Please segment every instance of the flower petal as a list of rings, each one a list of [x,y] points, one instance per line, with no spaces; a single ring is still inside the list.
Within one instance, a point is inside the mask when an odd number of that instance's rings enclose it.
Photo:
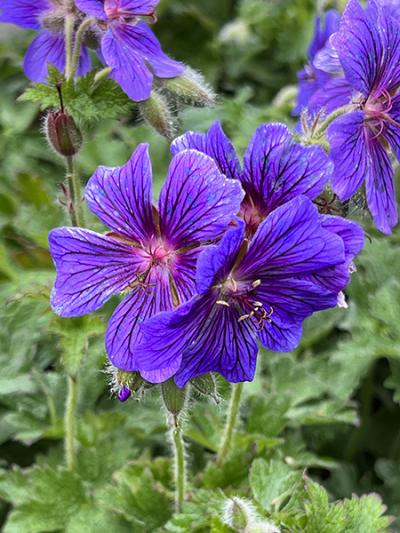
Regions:
[[[285,328],[289,328],[292,323],[300,323],[315,312],[337,306],[337,294],[328,291],[312,281],[306,279],[284,278],[271,278],[265,283],[261,283],[255,294],[255,299],[263,304],[265,309],[272,312],[270,319],[273,325]],[[264,325],[268,330],[268,322]]]
[[[240,184],[237,180],[226,179],[219,171],[215,163],[210,157],[193,150],[187,150],[176,155],[171,163],[167,178],[161,191],[159,203],[160,225],[161,234],[175,247],[185,247],[215,239],[220,236],[239,209],[243,194]]]
[[[197,263],[196,284],[197,290],[199,294],[203,294],[209,290],[216,282],[225,280],[227,276],[232,269],[234,265],[243,242],[245,231],[245,226],[243,222],[239,220],[239,226],[228,230],[222,238],[218,245],[208,245],[200,255]]]
[[[112,68],[110,75],[121,87],[128,96],[134,101],[142,101],[148,99],[150,95],[153,83],[153,76],[146,64],[144,59],[136,49],[135,42],[131,35],[130,27],[126,24],[115,24],[107,31],[102,40],[101,49],[102,55],[107,65]]]
[[[35,0],[34,2],[31,0],[2,0],[0,8],[0,23],[11,23],[19,26],[23,28],[36,30],[40,28],[39,16],[44,12],[53,8],[49,0]]]
[[[142,143],[135,151],[128,162],[123,166],[114,168],[106,167],[99,167],[89,181],[85,193],[85,198],[92,212],[98,216],[102,222],[115,232],[132,240],[144,243],[155,233],[155,228],[152,211],[152,176],[151,163],[148,151],[148,145]]]
[[[239,323],[240,311],[235,308],[229,308],[215,304],[215,297],[212,293],[208,293],[204,296],[195,298],[172,313],[163,313],[144,324],[143,329],[146,342],[141,349],[139,370],[149,370],[155,367],[165,366],[166,362],[175,368],[178,361],[182,361],[180,368],[176,375],[175,380],[178,386],[183,386],[191,378],[211,371],[220,372],[228,381],[235,382],[252,380],[254,376],[257,352],[257,345],[255,341],[255,334],[249,322],[245,321]]]
[[[249,249],[243,260],[237,269],[240,278],[253,280],[273,277],[312,273],[344,262],[344,248],[343,241],[335,234],[322,228],[317,209],[307,197],[299,196],[272,212],[260,225],[250,244]]]
[[[258,205],[263,212],[267,213],[299,195],[304,195],[312,199],[321,193],[331,176],[332,172],[332,164],[322,148],[314,146],[306,147],[294,143],[292,137],[286,127],[278,124],[264,125],[257,129],[249,145],[244,158],[245,163],[244,176],[246,190],[250,195],[254,204]]]
[[[340,78],[335,78],[322,85],[310,98],[308,105],[309,112],[314,116],[319,110],[324,109],[326,114],[330,114],[336,109],[350,103],[352,96],[354,90],[345,78],[339,77]]]
[[[76,7],[86,14],[97,18],[101,20],[107,20],[107,16],[104,10],[104,4],[103,0],[75,0]]]
[[[397,224],[398,220],[397,205],[395,187],[393,178],[394,174],[390,158],[385,149],[378,140],[369,141],[370,164],[366,178],[366,188],[367,202],[377,228],[383,233],[388,234],[392,233],[391,229]]]
[[[348,199],[358,190],[365,178],[368,172],[369,157],[365,131],[364,130],[364,114],[360,111],[350,113],[336,119],[328,129],[328,136],[331,148],[330,154],[335,166],[332,181],[332,186],[334,191],[343,201]]]
[[[154,11],[160,0],[104,0],[104,7],[106,12],[109,13],[115,12],[120,14],[125,17],[146,16],[152,15]]]
[[[224,132],[220,122],[216,120],[206,134],[189,132],[174,140],[171,146],[171,152],[175,154],[185,149],[194,149],[206,154],[213,158],[217,164],[221,172],[231,179],[241,179],[241,170],[239,160],[235,150],[231,142]]]
[[[54,312],[63,317],[78,316],[91,312],[101,307],[112,295],[125,289],[130,283],[134,281],[137,274],[146,268],[146,259],[140,254],[140,250],[131,247],[111,237],[103,236],[88,230],[64,227],[52,230],[49,235],[50,252],[53,258],[57,271],[57,275],[51,298],[51,304]]]
[[[298,347],[302,336],[302,322],[296,322],[287,327],[279,326],[273,323],[268,325],[259,332],[258,333],[258,337],[263,346],[268,349],[275,352],[287,352],[292,351]]]
[[[121,302],[113,314],[108,324],[106,336],[106,349],[112,364],[120,369],[128,371],[138,370],[136,364],[138,353],[137,346],[142,341],[141,325],[147,320],[159,312],[173,309],[171,293],[168,276],[168,271],[160,268],[152,268],[147,277],[142,284],[134,288],[132,292]]]
[[[320,215],[322,227],[336,234],[342,239],[344,246],[345,259],[347,264],[352,261],[357,254],[360,253],[364,246],[365,242],[365,233],[362,227],[356,222],[336,216],[328,215]]]
[[[185,69],[185,65],[168,57],[162,50],[159,42],[147,24],[143,22],[139,22],[133,26],[125,24],[120,24],[114,32],[118,31],[120,36],[123,38],[127,45],[136,51],[150,66],[155,75],[160,78],[171,78],[180,75]]]
[[[63,72],[65,67],[65,44],[63,34],[57,34],[49,32],[43,32],[35,37],[27,50],[24,61],[24,72],[29,79],[35,82],[46,82],[48,75],[48,68],[49,64],[54,65],[59,71]]]

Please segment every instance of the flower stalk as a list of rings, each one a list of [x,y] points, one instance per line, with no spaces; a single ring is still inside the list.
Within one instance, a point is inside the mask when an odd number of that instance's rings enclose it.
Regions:
[[[241,399],[243,390],[243,381],[242,383],[234,384],[232,386],[232,391],[229,405],[228,410],[227,418],[222,441],[217,457],[217,463],[221,465],[224,461],[231,447],[234,433],[240,408]]]
[[[183,437],[182,422],[179,416],[175,417],[172,417],[171,429],[174,455],[175,471],[175,509],[177,513],[182,512],[183,503],[185,499],[186,491],[186,465],[184,443]]]
[[[64,423],[65,439],[65,453],[67,468],[72,471],[76,469],[76,445],[75,441],[76,433],[76,413],[78,393],[78,384],[77,379],[69,375],[67,380],[68,390],[65,411]]]
[[[80,207],[81,199],[81,189],[75,158],[71,156],[65,157],[66,167],[66,176],[68,196],[67,206],[72,225],[79,227],[83,222],[83,218]]]
[[[66,71],[66,77],[67,81],[73,80],[74,76],[75,76],[77,71],[81,53],[81,50],[84,38],[87,31],[94,21],[93,17],[89,17],[84,20],[79,27],[76,32],[74,44],[71,59],[71,66],[69,71]]]
[[[66,59],[65,68],[65,76],[67,80],[71,78],[72,65],[73,43],[73,37],[75,17],[72,15],[67,15],[65,19],[65,28],[64,26],[65,40]]]

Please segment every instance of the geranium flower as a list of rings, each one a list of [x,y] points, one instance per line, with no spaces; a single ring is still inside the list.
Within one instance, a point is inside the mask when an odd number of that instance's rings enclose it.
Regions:
[[[219,122],[215,122],[207,133],[189,132],[178,138],[172,144],[171,150],[174,154],[184,149],[196,149],[213,157],[222,172],[231,178],[239,180],[246,194],[241,206],[240,215],[246,223],[246,235],[249,239],[257,230],[260,224],[272,211],[298,196],[302,195],[314,200],[321,194],[331,178],[333,166],[329,158],[322,148],[316,146],[306,147],[294,142],[293,137],[286,126],[279,124],[265,124],[260,126],[254,134],[245,153],[243,171],[231,141],[225,134]],[[341,237],[345,246],[346,263],[327,270],[316,278],[324,286],[330,286],[331,290],[339,292],[349,281],[350,273],[353,269],[352,260],[364,245],[364,233],[361,227],[354,222],[338,217],[320,214],[320,219],[325,228]]]
[[[89,207],[111,231],[104,235],[85,229],[64,227],[52,230],[49,237],[50,249],[58,273],[51,298],[51,304],[54,311],[62,317],[80,316],[98,309],[114,294],[123,292],[127,294],[110,319],[106,335],[107,352],[114,366],[127,371],[137,370],[137,344],[141,338],[141,326],[148,318],[161,311],[169,310],[192,297],[195,292],[195,265],[202,246],[220,237],[239,209],[243,194],[239,182],[225,178],[210,157],[192,150],[180,153],[172,160],[166,180],[161,191],[157,210],[152,203],[152,174],[147,145],[140,145],[126,164],[118,168],[99,167],[88,183],[85,195]],[[142,376],[150,380],[163,380],[165,370],[159,367],[155,372]]]
[[[312,281],[312,276],[344,262],[344,248],[342,238],[323,228],[317,209],[307,197],[299,196],[272,212],[259,226],[250,244],[245,238],[245,225],[241,220],[237,228],[229,230],[218,245],[208,247],[199,257],[196,282],[198,295],[172,312],[161,313],[143,325],[144,340],[138,350],[138,368],[147,372],[163,367],[163,378],[174,375],[177,386],[182,386],[193,377],[209,372],[218,372],[231,382],[253,380],[258,349],[257,340],[268,349],[275,351],[292,351],[300,342],[303,320],[316,311],[336,306],[337,294]]]
[[[0,23],[12,23],[27,29],[36,30],[40,33],[33,40],[27,51],[24,61],[24,70],[27,77],[34,82],[45,82],[48,76],[48,65],[52,64],[61,72],[65,70],[66,55],[64,33],[64,19],[70,10],[65,3],[48,0],[2,0],[0,7]],[[81,52],[78,68],[78,74],[83,75],[90,70],[91,64],[87,48],[83,46]]]
[[[374,1],[369,2],[364,11],[357,0],[350,0],[342,17],[339,30],[332,38],[333,45],[337,51],[348,83],[352,86],[354,94],[352,100],[355,110],[335,120],[328,130],[328,136],[331,147],[331,157],[335,165],[332,184],[334,190],[343,201],[349,199],[365,181],[367,202],[377,228],[384,233],[391,233],[391,228],[397,224],[398,216],[392,164],[390,158],[389,149],[399,158],[400,150],[400,96],[398,92],[400,84],[400,23],[392,17],[392,10]]]
[[[158,41],[142,17],[154,17],[155,9],[160,0],[76,0],[77,7],[83,12],[98,19],[92,28],[100,42],[101,57],[107,66],[112,68],[110,75],[121,87],[132,100],[137,101],[146,100],[150,95],[153,84],[154,75],[160,78],[170,78],[175,77],[182,73],[185,68],[183,64],[169,58],[162,50]]]

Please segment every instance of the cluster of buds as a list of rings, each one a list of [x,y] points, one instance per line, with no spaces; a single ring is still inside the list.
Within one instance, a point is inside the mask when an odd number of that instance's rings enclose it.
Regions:
[[[215,105],[216,97],[214,93],[201,75],[188,67],[186,68],[182,75],[174,78],[162,79],[157,79],[155,86],[150,96],[146,101],[139,103],[139,111],[143,120],[160,134],[170,140],[174,138],[177,129],[178,121],[178,113],[184,107],[211,107]]]

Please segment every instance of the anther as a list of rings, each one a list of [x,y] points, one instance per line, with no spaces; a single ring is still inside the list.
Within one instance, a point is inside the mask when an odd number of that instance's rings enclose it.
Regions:
[[[261,285],[261,280],[257,279],[259,280],[255,280],[252,284],[252,287],[255,288],[256,288]]]
[[[228,307],[230,307],[230,304],[227,302],[223,300],[218,300],[217,299],[216,304]]]

